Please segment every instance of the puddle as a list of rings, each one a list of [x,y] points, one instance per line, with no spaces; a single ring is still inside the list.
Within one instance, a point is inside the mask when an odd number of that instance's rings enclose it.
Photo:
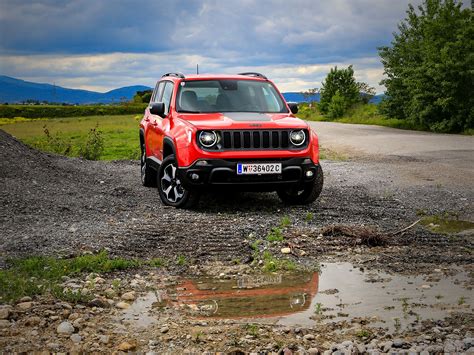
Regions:
[[[145,327],[156,322],[162,310],[176,310],[182,315],[194,319],[245,319],[256,322],[266,322],[292,326],[311,326],[319,322],[329,322],[347,320],[358,317],[370,320],[370,326],[381,326],[392,331],[416,327],[424,319],[442,319],[454,312],[472,312],[471,281],[465,271],[459,271],[453,276],[445,276],[441,271],[427,276],[410,276],[392,275],[378,271],[363,271],[354,267],[349,263],[330,263],[322,265],[321,273],[270,274],[245,276],[228,280],[206,277],[177,280],[177,284],[167,287],[165,291],[151,291],[134,302],[122,315],[123,319],[139,327]]]
[[[436,233],[449,234],[454,234],[464,232],[471,232],[472,235],[474,231],[474,223],[469,221],[437,216],[428,216],[430,217],[425,217],[421,220],[421,224],[426,228]]]

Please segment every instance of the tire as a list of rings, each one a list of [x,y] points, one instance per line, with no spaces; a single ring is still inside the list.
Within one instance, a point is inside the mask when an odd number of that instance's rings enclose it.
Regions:
[[[182,185],[177,175],[177,163],[174,155],[168,155],[163,161],[158,171],[157,180],[158,191],[162,202],[166,205],[181,208],[192,208],[199,202],[199,195],[197,192],[186,190]]]
[[[319,164],[316,171],[316,176],[314,182],[304,184],[300,186],[286,188],[276,191],[279,197],[283,203],[291,205],[297,205],[308,204],[314,202],[318,198],[322,191],[324,178],[323,177],[323,170]]]
[[[141,156],[140,161],[141,181],[143,186],[148,187],[156,187],[156,170],[151,167],[147,162],[145,143],[141,143]]]

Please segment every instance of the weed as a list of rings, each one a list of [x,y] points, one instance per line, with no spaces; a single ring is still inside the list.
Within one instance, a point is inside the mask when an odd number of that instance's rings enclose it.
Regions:
[[[283,227],[287,227],[291,225],[291,220],[288,216],[284,216],[281,220],[280,225],[280,227],[285,228]]]
[[[280,242],[284,240],[284,237],[281,228],[277,227],[273,227],[266,237],[267,241],[272,242]]]
[[[166,260],[165,260],[162,258],[154,258],[150,260],[149,259],[148,263],[150,266],[159,268],[161,267],[165,267],[167,264]]]
[[[458,305],[460,305],[460,306],[464,304],[465,304],[466,300],[464,296],[461,296],[458,300]]]
[[[185,256],[181,255],[180,254],[177,258],[176,263],[178,266],[183,266],[187,264],[187,260]]]
[[[440,294],[436,295],[435,298],[439,300],[443,298],[444,298],[444,296]]]
[[[313,220],[314,216],[312,212],[307,212],[305,216],[305,221],[307,222],[311,222]]]
[[[322,315],[323,312],[322,307],[322,303],[316,303],[315,310],[315,314],[320,315]]]
[[[372,334],[369,330],[365,329],[361,329],[357,331],[355,335],[359,338],[361,339],[363,338],[367,338],[371,336]]]
[[[257,324],[248,324],[247,323],[246,328],[248,334],[253,336],[254,337],[258,337],[259,333],[259,328]]]
[[[281,270],[283,270],[292,271],[296,269],[296,264],[292,261],[288,259],[278,259],[273,256],[269,251],[264,251],[262,255],[263,262],[263,270],[267,272],[275,272]]]
[[[401,325],[400,318],[396,317],[395,319],[394,317],[394,325],[396,332],[399,332],[401,328]]]
[[[120,288],[121,284],[121,283],[119,279],[114,279],[112,282],[112,287],[117,294]]]
[[[43,126],[44,130],[43,131],[45,135],[46,139],[46,147],[45,147],[48,151],[52,151],[53,153],[65,155],[70,155],[72,148],[71,144],[66,141],[62,136],[61,132],[57,132],[55,135],[51,134],[49,130],[46,125]]]
[[[87,136],[86,140],[79,150],[79,155],[85,159],[90,160],[98,160],[103,153],[104,149],[104,141],[103,132],[98,129],[98,122],[95,127],[90,130]]]

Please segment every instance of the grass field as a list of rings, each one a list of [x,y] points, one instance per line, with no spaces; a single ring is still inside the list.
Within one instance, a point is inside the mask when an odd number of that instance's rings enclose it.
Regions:
[[[138,132],[139,122],[141,115],[130,115],[96,116],[41,119],[36,119],[30,120],[22,118],[6,119],[0,119],[0,128],[16,137],[28,145],[38,148],[42,150],[54,152],[47,143],[47,137],[44,131],[46,127],[53,137],[58,137],[66,142],[70,143],[72,148],[68,155],[73,156],[79,156],[79,147],[85,140],[90,130],[97,126],[99,131],[103,132],[104,142],[104,152],[99,159],[105,160],[128,159],[139,159],[139,145]]]

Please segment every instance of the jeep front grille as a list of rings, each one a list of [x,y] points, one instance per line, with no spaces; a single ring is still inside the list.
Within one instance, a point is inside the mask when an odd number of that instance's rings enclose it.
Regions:
[[[306,148],[309,142],[308,135],[308,131],[304,130],[306,138],[304,143],[299,146],[295,146],[290,142],[289,137],[291,130],[213,130],[219,137],[218,143],[210,148],[206,148],[200,144],[199,139],[196,140],[201,149],[209,151],[245,150],[300,150]],[[199,137],[200,130],[197,133],[197,137]]]

